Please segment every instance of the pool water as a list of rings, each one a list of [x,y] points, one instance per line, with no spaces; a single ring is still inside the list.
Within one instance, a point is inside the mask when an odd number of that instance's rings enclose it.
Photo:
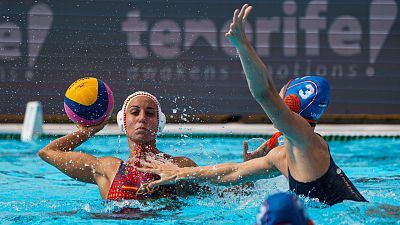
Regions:
[[[288,182],[281,176],[268,180],[257,181],[249,193],[224,192],[225,187],[211,187],[215,194],[204,196],[181,198],[176,200],[164,199],[148,202],[131,201],[110,203],[101,200],[97,186],[76,181],[68,177],[41,160],[36,154],[51,139],[44,139],[29,143],[24,143],[14,140],[0,140],[0,224],[254,224],[259,207],[269,194],[288,190]],[[336,162],[346,173],[363,195],[368,199],[371,203],[346,202],[329,207],[304,198],[308,215],[317,224],[400,224],[400,139],[371,139],[344,142],[336,141],[329,142],[332,154]],[[189,157],[200,165],[227,162],[242,162],[242,142],[245,138],[197,138],[183,137],[181,138],[160,138],[157,144],[159,149],[175,156],[181,155]],[[128,158],[127,141],[116,136],[93,137],[78,149],[99,156],[114,156],[124,159]],[[124,207],[132,208],[132,212],[128,216],[111,212]]]

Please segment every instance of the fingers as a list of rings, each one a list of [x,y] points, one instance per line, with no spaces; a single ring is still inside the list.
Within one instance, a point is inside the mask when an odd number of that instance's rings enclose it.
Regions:
[[[140,167],[135,167],[137,171],[144,172],[144,173],[148,173],[159,174],[159,170],[157,169],[146,168]]]
[[[253,7],[252,6],[248,6],[250,7],[246,8],[243,18],[243,21],[247,21],[247,18],[251,11]]]
[[[155,159],[157,158],[148,158],[150,157],[146,158],[146,160],[150,163],[154,165],[154,166],[151,167],[160,166],[162,166],[175,165],[166,159],[160,158]]]
[[[169,165],[170,163],[170,161],[168,159],[161,157],[158,155],[154,156],[156,157],[150,159],[150,162],[158,165],[162,165],[166,164]]]
[[[149,187],[152,188],[163,185],[171,184],[175,183],[174,180],[175,182],[174,176],[170,176],[170,177],[163,178],[159,180],[154,181],[150,183],[149,182]]]
[[[234,25],[239,22],[244,22],[247,18],[252,9],[252,6],[249,6],[248,4],[244,4],[246,5],[243,5],[240,11],[237,8],[234,12],[233,18],[231,26],[232,29],[232,25]]]
[[[148,163],[158,165],[161,163],[153,157],[156,157],[154,156],[152,157],[146,157],[146,161],[143,160],[145,163],[150,164]]]
[[[248,155],[248,145],[247,141],[243,141],[243,157],[244,161],[247,161]]]
[[[150,182],[148,186],[150,188],[154,188],[159,186],[163,184],[160,184],[160,181],[162,180],[155,180],[157,181]]]
[[[242,20],[245,13],[246,9],[248,6],[248,4],[244,4],[242,7],[242,9],[241,9],[239,14],[238,17],[239,20]]]
[[[259,147],[264,148],[268,147],[269,140],[267,141],[264,142],[264,143],[259,146]]]
[[[265,156],[265,155],[270,149],[268,147],[269,140],[267,141],[266,141],[257,148],[256,152],[260,153],[261,154],[263,155],[261,156]]]
[[[225,35],[225,37],[227,37],[232,35],[232,31],[235,25],[237,24],[239,11],[237,8],[234,12],[233,18],[232,20],[232,24],[231,22],[229,30]]]
[[[239,11],[237,8],[234,12],[233,19],[232,18],[232,23],[236,23],[234,22],[238,20]]]
[[[242,6],[241,10],[237,9],[234,12],[232,22],[230,25],[230,29],[229,30],[225,35],[225,37],[229,37],[233,36],[233,31],[234,33],[235,29],[241,29],[241,26],[242,28],[244,22],[246,21],[248,16],[252,9],[252,6],[250,6],[247,4],[246,4]]]
[[[152,169],[156,169],[158,168],[157,165],[153,164],[155,163],[148,162],[144,160],[140,160],[139,163],[144,167]]]
[[[243,153],[247,154],[248,150],[248,145],[247,141],[243,141]]]
[[[139,160],[140,164],[143,166],[150,168],[159,168],[159,166],[162,166],[167,164],[168,163],[163,162],[152,157],[147,157],[144,161],[144,159]]]

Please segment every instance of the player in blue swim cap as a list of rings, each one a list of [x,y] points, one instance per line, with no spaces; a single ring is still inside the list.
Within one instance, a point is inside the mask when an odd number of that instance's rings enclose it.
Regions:
[[[256,52],[247,38],[244,29],[244,24],[252,8],[246,4],[239,10],[235,10],[232,22],[226,36],[238,51],[250,91],[255,99],[261,106],[275,127],[283,134],[283,144],[272,148],[264,157],[252,159],[242,163],[228,163],[208,166],[179,168],[175,165],[167,163],[151,162],[143,162],[146,168],[140,168],[141,171],[159,174],[160,179],[151,183],[150,186],[155,186],[174,183],[181,180],[188,180],[196,182],[209,182],[217,184],[231,185],[273,177],[282,174],[289,180],[289,189],[298,195],[302,195],[316,199],[329,205],[339,203],[345,200],[366,201],[340,168],[336,165],[331,156],[327,142],[319,135],[314,132],[316,121],[324,112],[329,102],[329,83],[326,79],[316,76],[306,76],[289,81],[279,94],[274,86],[271,74]]]
[[[329,103],[330,97],[330,88],[329,81],[322,77],[316,76],[305,76],[303,77],[297,78],[289,81],[281,90],[280,95],[290,110],[298,114],[308,121],[310,125],[315,126],[318,120],[322,115],[325,111]]]
[[[288,224],[293,225],[311,225],[315,224],[311,220],[307,218],[303,203],[298,199],[295,195],[287,193],[278,193],[270,196],[265,200],[263,204],[260,208],[259,214],[257,216],[257,221],[256,225],[284,225]]]
[[[320,118],[325,111],[329,103],[330,97],[330,88],[329,81],[322,77],[316,76],[306,76],[292,79],[283,86],[279,94],[291,111],[298,114],[308,121],[311,126],[315,127],[319,118]],[[284,144],[283,137],[281,132],[277,132],[271,136],[272,137],[253,152],[248,152],[248,146],[246,140],[244,143],[243,157],[245,161],[265,156],[269,151],[278,146]]]

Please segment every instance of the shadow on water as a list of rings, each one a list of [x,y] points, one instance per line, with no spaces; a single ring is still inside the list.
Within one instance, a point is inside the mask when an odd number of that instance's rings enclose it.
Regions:
[[[356,179],[355,180],[356,183],[378,183],[386,181],[395,180],[400,180],[400,175],[391,175],[393,176],[379,177],[364,177]]]
[[[160,200],[142,201],[131,200],[119,201],[107,201],[87,203],[83,205],[81,209],[68,211],[51,212],[47,214],[52,217],[79,217],[82,219],[107,220],[133,220],[158,219],[169,218],[179,214],[182,208],[186,205],[184,201],[176,199],[158,199]]]
[[[365,214],[368,216],[372,217],[383,218],[387,218],[398,219],[400,222],[400,206],[396,206],[387,204],[377,204],[376,206],[370,207],[368,209]]]
[[[348,212],[349,217],[353,219],[353,221],[358,221],[364,224],[399,224],[400,218],[400,206],[390,205],[392,204],[386,204],[370,203],[365,205],[350,206],[350,210]]]
[[[148,211],[142,211],[141,209],[135,208],[124,208],[117,212],[107,213],[89,213],[89,217],[93,219],[111,219],[116,220],[114,219],[123,220],[140,220],[148,218],[155,218],[159,217],[159,215],[158,211],[154,210]]]
[[[159,214],[157,210],[145,211],[142,210],[138,208],[124,208],[119,211],[110,213],[108,212],[87,212],[83,213],[80,211],[75,211],[59,212],[49,213],[48,215],[52,217],[64,217],[73,216],[80,217],[83,219],[89,219],[112,220],[140,220],[150,218],[158,218]]]

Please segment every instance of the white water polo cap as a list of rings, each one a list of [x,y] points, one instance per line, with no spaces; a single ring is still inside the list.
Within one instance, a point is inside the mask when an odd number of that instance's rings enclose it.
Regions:
[[[130,102],[135,98],[140,96],[144,96],[148,97],[154,101],[156,103],[157,107],[157,112],[158,128],[157,135],[161,134],[165,126],[166,122],[166,118],[165,114],[161,111],[161,107],[159,102],[157,98],[153,95],[147,92],[142,91],[138,91],[128,96],[125,100],[121,110],[118,112],[117,117],[117,122],[119,127],[123,133],[126,133],[126,116],[127,108]]]

